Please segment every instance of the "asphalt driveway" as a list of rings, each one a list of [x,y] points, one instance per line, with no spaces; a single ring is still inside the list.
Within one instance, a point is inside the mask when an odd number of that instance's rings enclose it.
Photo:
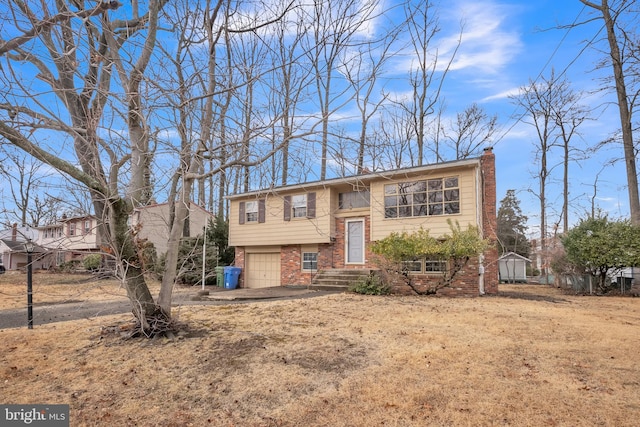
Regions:
[[[208,295],[200,295],[200,288],[195,287],[191,291],[174,294],[173,306],[192,305],[224,305],[263,301],[268,300],[305,298],[329,294],[336,292],[310,290],[305,288],[289,287],[280,287],[253,289],[244,289],[226,290],[222,288],[211,288]],[[95,302],[89,301],[80,301],[55,304],[38,304],[33,306],[33,322],[34,328],[40,325],[57,322],[99,317],[109,315],[126,313],[131,311],[129,300],[121,300]],[[22,309],[0,310],[0,329],[22,327],[27,327],[28,319],[26,306]]]

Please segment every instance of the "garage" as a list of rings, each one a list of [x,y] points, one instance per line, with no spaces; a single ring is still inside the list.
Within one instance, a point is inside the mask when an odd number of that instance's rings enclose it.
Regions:
[[[258,288],[280,286],[281,284],[280,275],[281,271],[280,266],[280,252],[276,253],[248,253],[246,256],[245,281],[245,287],[250,288]]]

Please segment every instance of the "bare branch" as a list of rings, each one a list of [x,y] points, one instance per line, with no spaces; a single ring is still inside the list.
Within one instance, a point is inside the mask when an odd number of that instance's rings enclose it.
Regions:
[[[33,28],[22,35],[0,44],[0,55],[16,49],[22,45],[50,28],[55,24],[71,18],[75,18],[86,19],[100,14],[108,10],[117,10],[122,4],[114,0],[109,1],[99,2],[96,6],[91,9],[75,12],[67,11],[61,12],[51,17],[35,22]]]

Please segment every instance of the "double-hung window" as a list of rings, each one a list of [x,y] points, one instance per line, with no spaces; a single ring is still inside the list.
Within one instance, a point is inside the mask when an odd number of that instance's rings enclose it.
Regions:
[[[422,271],[422,260],[419,258],[414,258],[416,259],[411,259],[403,261],[403,269],[408,272],[413,273],[421,273]]]
[[[255,201],[249,201],[245,203],[245,208],[246,222],[257,222],[258,220],[258,202],[257,200]]]
[[[302,255],[302,269],[312,271],[317,270],[317,259],[318,253],[316,252],[303,252]]]
[[[266,218],[265,214],[266,204],[266,199],[256,199],[258,200],[245,201],[239,202],[238,206],[239,216],[239,224],[254,223],[264,223]]]
[[[445,260],[439,259],[428,258],[424,260],[424,273],[442,273],[446,272],[447,268],[447,264]]]
[[[292,196],[292,213],[294,218],[303,218],[307,216],[307,194],[299,195]]]
[[[316,192],[309,192],[309,193],[293,195],[284,195],[284,220],[289,221],[293,218],[315,218],[316,214]]]

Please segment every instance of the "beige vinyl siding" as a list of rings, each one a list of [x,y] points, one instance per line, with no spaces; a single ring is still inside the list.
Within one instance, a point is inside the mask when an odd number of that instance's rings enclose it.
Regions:
[[[379,240],[394,232],[412,232],[422,227],[430,230],[430,234],[435,237],[450,233],[450,229],[447,220],[457,221],[464,229],[469,224],[478,226],[478,217],[476,211],[478,204],[478,192],[475,182],[477,168],[466,168],[456,168],[435,171],[431,174],[399,179],[380,181],[371,184],[371,241]],[[458,176],[460,193],[460,214],[397,218],[385,218],[384,203],[384,186],[388,184],[434,178],[448,177],[451,176]]]
[[[138,237],[146,239],[153,243],[156,250],[159,255],[165,253],[168,248],[168,236],[170,231],[168,223],[170,215],[170,207],[168,203],[164,203],[142,207],[137,209],[132,216],[132,226],[139,227]],[[202,235],[206,224],[212,216],[202,208],[190,202],[188,216],[191,237]]]
[[[138,237],[148,239],[154,246],[158,255],[165,254],[168,249],[168,242],[169,228],[168,223],[169,219],[170,207],[168,203],[151,205],[138,210],[133,214],[132,226],[139,226]]]
[[[270,194],[265,197],[265,223],[251,222],[239,225],[239,203],[243,201],[257,200],[255,197],[235,199],[231,200],[230,211],[230,246],[250,246],[327,243],[331,241],[333,219],[331,213],[332,207],[331,190],[320,188],[306,191],[301,190],[274,195]],[[284,221],[284,196],[303,194],[311,192],[316,192],[316,211],[315,218],[292,218],[288,221]]]

